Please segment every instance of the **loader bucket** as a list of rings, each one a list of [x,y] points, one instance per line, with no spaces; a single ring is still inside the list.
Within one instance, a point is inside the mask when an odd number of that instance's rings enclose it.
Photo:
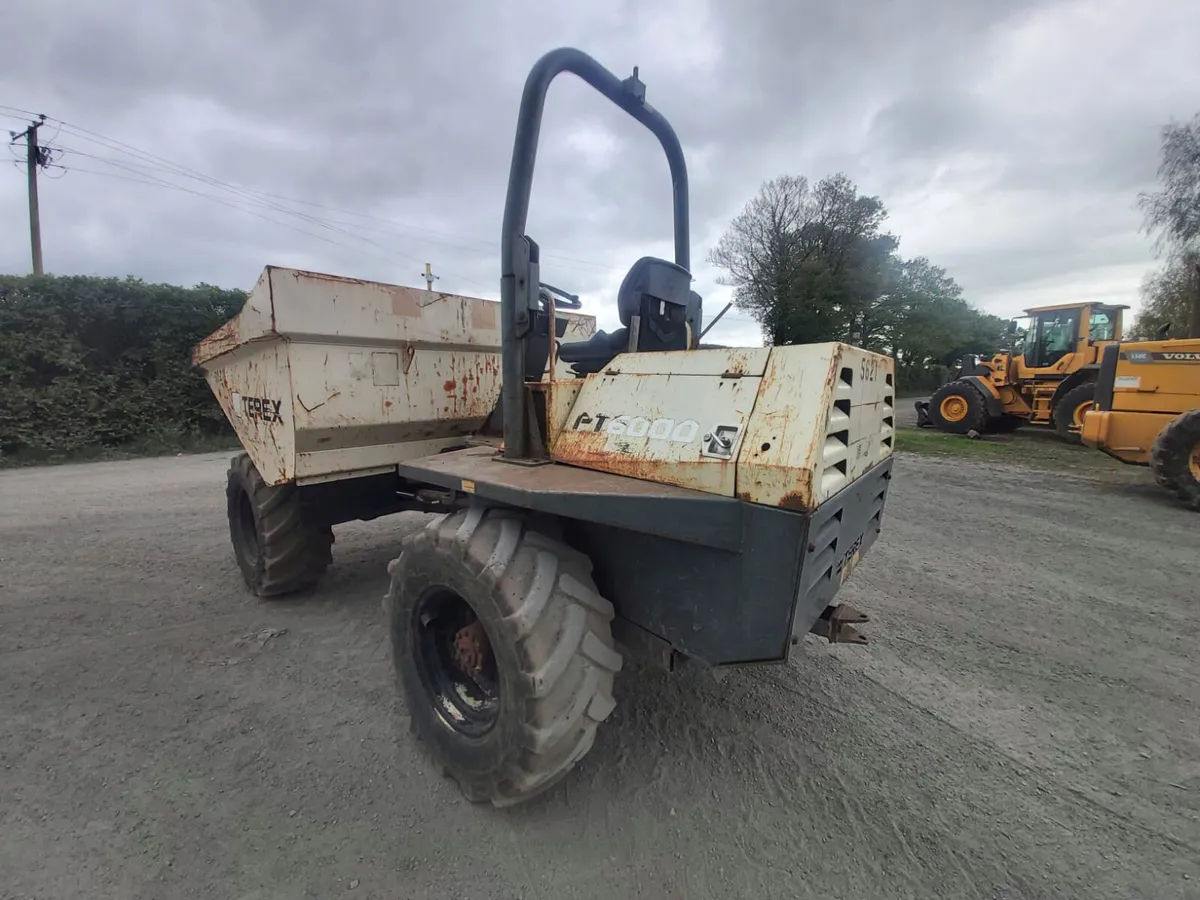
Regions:
[[[933,427],[929,417],[929,401],[919,401],[913,402],[917,413],[917,427]]]

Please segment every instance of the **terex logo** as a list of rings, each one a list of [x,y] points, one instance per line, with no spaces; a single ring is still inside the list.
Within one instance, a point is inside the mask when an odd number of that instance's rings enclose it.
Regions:
[[[585,412],[578,415],[572,426],[574,430],[587,430],[631,437],[644,437],[654,440],[666,440],[678,443],[689,443],[695,440],[700,432],[699,422],[692,420],[677,421],[671,418],[660,418],[650,419],[645,417],[624,415],[612,416],[601,414],[594,415]]]
[[[282,421],[281,412],[282,401],[264,397],[255,397],[245,396],[235,392],[231,398],[234,415],[240,418],[258,419],[269,423]]]

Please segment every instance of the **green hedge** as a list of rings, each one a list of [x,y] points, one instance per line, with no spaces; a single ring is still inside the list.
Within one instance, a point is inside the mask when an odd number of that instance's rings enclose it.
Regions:
[[[950,367],[938,365],[916,367],[898,366],[896,371],[897,385],[897,396],[902,397],[915,397],[928,395],[949,381],[954,371]]]
[[[236,314],[245,302],[245,292],[202,285],[190,288],[125,279],[80,276],[0,277],[0,461],[65,457],[124,447],[159,445],[166,450],[193,440],[232,434],[204,379],[191,368],[191,350],[198,341]]]
[[[246,293],[202,284],[192,288],[124,279],[82,276],[0,277],[0,463],[78,457],[113,450],[171,450],[200,445],[215,438],[232,438],[232,432],[203,378],[190,367],[191,351],[197,342],[234,316],[244,304]],[[898,395],[928,394],[950,377],[948,368],[934,366],[897,369]]]

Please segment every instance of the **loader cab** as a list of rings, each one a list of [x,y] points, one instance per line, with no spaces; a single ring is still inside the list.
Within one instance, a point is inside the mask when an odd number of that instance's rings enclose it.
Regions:
[[[1025,368],[1067,371],[1082,365],[1088,365],[1097,361],[1100,348],[1105,344],[1120,340],[1122,336],[1122,310],[1129,308],[1121,305],[1076,304],[1027,309],[1024,317],[1016,319],[1013,327],[1014,353],[1022,356]]]

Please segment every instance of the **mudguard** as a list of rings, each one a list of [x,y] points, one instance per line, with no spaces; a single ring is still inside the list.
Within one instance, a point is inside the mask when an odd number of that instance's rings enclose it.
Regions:
[[[986,378],[977,375],[968,375],[960,379],[970,383],[977,388],[983,397],[988,415],[993,419],[1004,415],[1004,410],[997,391]]]

